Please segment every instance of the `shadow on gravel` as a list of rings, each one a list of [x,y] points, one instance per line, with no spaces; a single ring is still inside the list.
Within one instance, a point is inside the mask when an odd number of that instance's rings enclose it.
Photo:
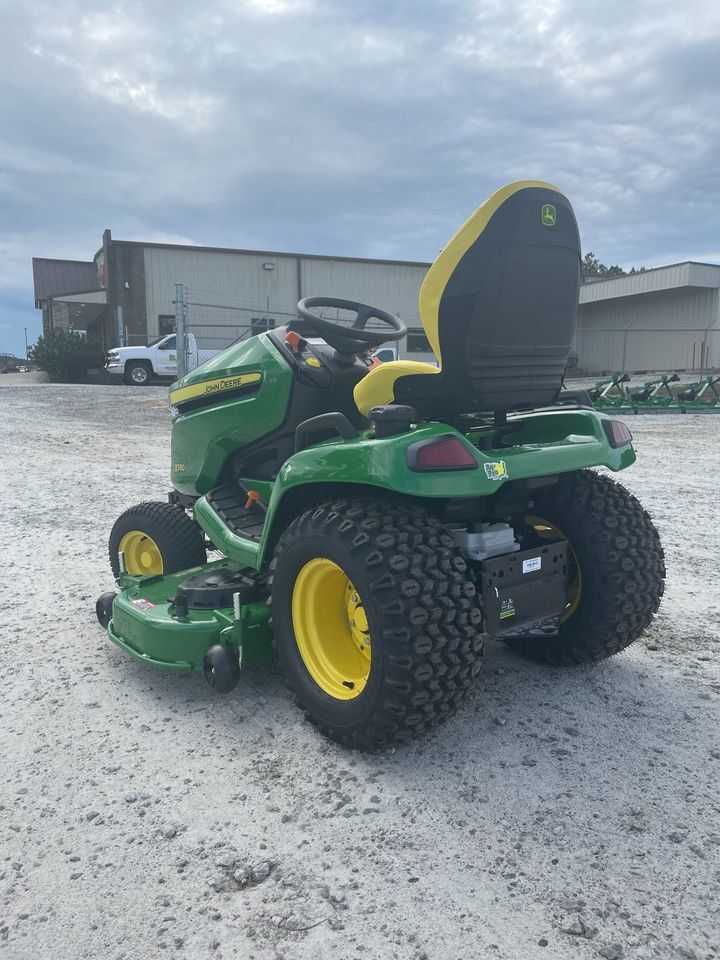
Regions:
[[[453,770],[460,760],[505,768],[521,768],[526,779],[534,779],[531,770],[543,760],[557,765],[576,762],[596,764],[628,754],[636,765],[641,750],[684,745],[693,738],[692,720],[678,723],[678,699],[691,698],[691,689],[684,691],[652,662],[654,657],[643,645],[596,665],[567,668],[549,668],[523,661],[500,644],[490,643],[480,677],[456,715],[425,738],[378,754],[354,753],[372,766],[374,758],[393,758],[386,766],[404,777],[420,760]],[[102,669],[106,676],[147,703],[148,708],[172,713],[180,726],[187,713],[187,736],[193,737],[194,715],[213,720],[221,737],[231,739],[238,720],[250,720],[259,728],[253,748],[262,747],[263,733],[273,740],[281,735],[287,750],[325,750],[329,745],[302,716],[294,704],[277,661],[244,670],[238,687],[227,696],[213,694],[199,674],[165,672],[142,665],[109,645]],[[340,764],[349,752],[332,744],[330,750]]]

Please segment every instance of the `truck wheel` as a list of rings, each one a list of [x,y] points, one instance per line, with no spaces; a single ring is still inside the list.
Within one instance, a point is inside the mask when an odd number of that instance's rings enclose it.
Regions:
[[[151,370],[145,362],[130,362],[126,364],[124,372],[124,381],[127,385],[144,386],[150,382],[151,376]]]
[[[382,503],[369,499],[350,499],[322,504],[293,520],[274,550],[269,583],[275,643],[290,686],[306,715],[324,734],[346,746],[371,749],[419,736],[455,712],[479,671],[483,652],[482,616],[472,579],[450,533],[422,509],[402,502]]]
[[[570,549],[568,602],[561,618],[559,634],[556,638],[521,638],[508,641],[508,645],[524,657],[553,665],[572,665],[602,660],[621,651],[641,636],[652,620],[663,596],[665,572],[664,554],[658,533],[646,511],[631,493],[608,476],[583,470],[561,476],[558,483],[536,498],[526,521],[525,544],[534,545],[552,540],[568,540]]]
[[[144,502],[126,511],[116,520],[109,537],[109,553],[111,566],[115,577],[119,574],[119,551],[124,553],[127,572],[134,575],[170,574],[206,563],[206,553],[203,536],[198,526],[180,507],[162,502]]]

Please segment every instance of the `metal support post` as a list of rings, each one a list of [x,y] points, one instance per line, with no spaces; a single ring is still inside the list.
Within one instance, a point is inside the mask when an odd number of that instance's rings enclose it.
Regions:
[[[184,284],[180,283],[175,283],[175,317],[177,360],[178,379],[185,376],[187,372],[186,322],[186,313],[185,290]]]

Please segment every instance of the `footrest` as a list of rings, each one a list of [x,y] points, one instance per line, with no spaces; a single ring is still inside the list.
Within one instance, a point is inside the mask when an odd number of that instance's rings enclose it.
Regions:
[[[226,485],[210,491],[206,496],[206,500],[230,530],[234,533],[252,541],[259,542],[264,527],[265,515],[264,509],[254,502],[249,509],[245,508],[248,497],[245,491],[236,486]]]

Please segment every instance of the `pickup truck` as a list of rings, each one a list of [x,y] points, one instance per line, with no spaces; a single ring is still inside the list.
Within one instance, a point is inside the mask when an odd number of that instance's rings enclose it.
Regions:
[[[108,351],[104,370],[110,377],[121,377],[127,385],[144,386],[150,384],[153,379],[177,379],[177,354],[175,333],[159,339],[148,346],[135,346],[114,348]],[[198,349],[194,334],[186,334],[187,371],[192,370],[221,351]],[[382,347],[372,354],[382,362],[397,359],[397,350],[393,347]]]
[[[115,377],[121,377],[127,385],[146,386],[154,379],[160,378],[174,380],[178,377],[176,339],[175,333],[159,339],[148,346],[131,346],[114,348],[108,351],[105,367],[106,374]],[[202,350],[198,348],[195,336],[187,333],[186,338],[187,370],[189,371],[214,356],[220,350]]]

